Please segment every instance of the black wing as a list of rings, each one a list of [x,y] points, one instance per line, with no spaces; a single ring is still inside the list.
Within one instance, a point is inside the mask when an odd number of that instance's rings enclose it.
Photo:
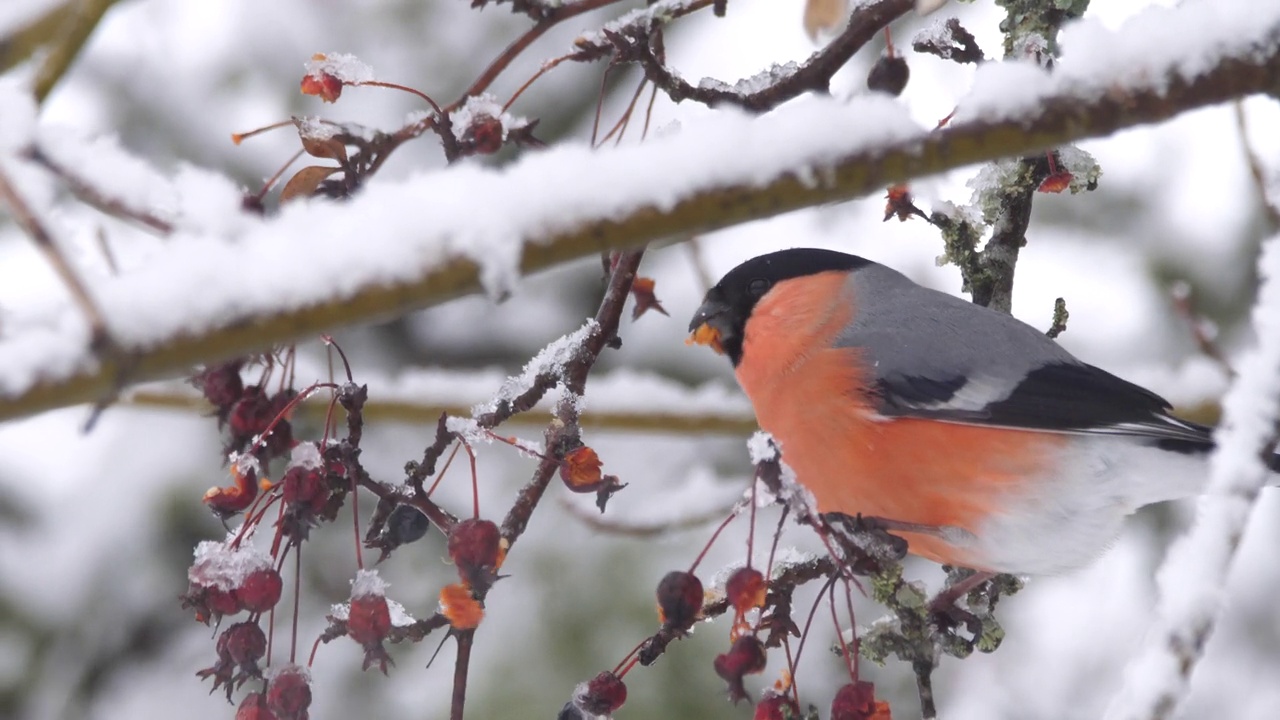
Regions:
[[[949,422],[1062,432],[1111,434],[1148,437],[1173,450],[1196,451],[1212,448],[1211,429],[1169,416],[1169,403],[1154,393],[1093,366],[1080,363],[1053,362],[1032,371],[1017,384],[1006,388],[979,378],[928,378],[916,376],[878,377],[876,383],[881,415],[930,418]]]

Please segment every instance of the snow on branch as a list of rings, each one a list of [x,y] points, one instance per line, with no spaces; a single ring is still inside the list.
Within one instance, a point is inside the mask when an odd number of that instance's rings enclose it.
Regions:
[[[1223,609],[1223,593],[1240,540],[1245,531],[1256,499],[1269,474],[1261,459],[1276,450],[1276,422],[1280,415],[1280,235],[1266,241],[1259,264],[1262,281],[1252,318],[1259,345],[1239,361],[1239,376],[1223,399],[1224,420],[1215,437],[1218,448],[1212,457],[1208,492],[1199,502],[1194,528],[1171,549],[1157,577],[1160,598],[1156,618],[1143,649],[1128,666],[1122,691],[1113,701],[1106,715],[1109,720],[1154,720],[1173,717],[1186,694],[1191,675]]]
[[[810,97],[758,118],[728,110],[640,146],[600,151],[568,145],[532,154],[501,170],[465,164],[395,182],[373,182],[350,202],[294,202],[270,219],[227,214],[233,194],[215,182],[185,184],[189,191],[206,186],[217,198],[179,197],[179,205],[210,224],[181,227],[143,262],[118,276],[86,277],[118,353],[99,356],[91,352],[89,326],[60,287],[49,287],[19,308],[7,308],[0,346],[0,420],[110,396],[125,384],[182,373],[196,363],[217,361],[338,327],[385,318],[483,289],[500,298],[512,291],[520,275],[612,248],[634,247],[656,239],[703,232],[810,206],[859,197],[896,183],[983,161],[1031,152],[1171,117],[1187,110],[1258,92],[1280,93],[1280,0],[1252,4],[1247,22],[1219,20],[1213,3],[1193,3],[1153,19],[1144,12],[1115,34],[1087,24],[1063,36],[1066,54],[1053,73],[1022,63],[985,63],[951,127],[933,133],[911,123],[903,106],[885,97],[858,97],[849,102]],[[45,172],[18,150],[0,154],[0,163],[30,173]],[[24,104],[11,85],[0,84],[0,128],[6,125],[5,113]],[[991,88],[1015,84],[1002,102]],[[1121,59],[1114,48],[1133,48],[1133,57]],[[1147,24],[1189,31],[1156,33]]]

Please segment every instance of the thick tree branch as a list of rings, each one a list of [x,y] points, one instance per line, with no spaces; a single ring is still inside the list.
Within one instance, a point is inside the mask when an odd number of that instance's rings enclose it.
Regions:
[[[1081,139],[1108,135],[1124,128],[1165,120],[1189,110],[1260,92],[1280,93],[1280,31],[1275,31],[1259,46],[1242,48],[1202,74],[1189,79],[1175,73],[1155,73],[1128,88],[1071,87],[1046,94],[1037,105],[995,120],[979,119],[795,169],[759,185],[707,186],[663,207],[648,206],[560,231],[531,231],[522,238],[521,272],[529,273],[612,248],[634,247],[654,240],[712,230],[805,207],[855,198],[881,190],[884,186],[996,158],[1023,155]],[[135,360],[130,377],[141,380],[180,374],[195,364],[229,358],[331,329],[424,308],[481,289],[477,262],[459,258],[439,264],[410,282],[359,288],[351,295],[275,312],[227,317],[198,333],[171,337],[144,347],[124,347]],[[70,374],[44,378],[0,395],[0,420],[100,398],[112,392],[117,370],[110,362],[95,363],[88,351]],[[590,164],[606,164],[607,152],[590,158]],[[448,233],[446,229],[423,229],[423,233]]]

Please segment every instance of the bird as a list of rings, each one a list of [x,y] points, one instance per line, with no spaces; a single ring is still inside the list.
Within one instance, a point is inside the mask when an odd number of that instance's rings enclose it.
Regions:
[[[709,346],[729,359],[762,429],[772,435],[797,482],[810,492],[819,512],[885,519],[907,543],[909,552],[936,562],[991,573],[1058,575],[1087,565],[1102,555],[1120,534],[1125,518],[1145,505],[1199,494],[1207,480],[1207,456],[1214,448],[1211,428],[1172,416],[1169,403],[1155,393],[1080,360],[1042,332],[1011,316],[917,284],[889,267],[858,256],[826,249],[793,248],[758,256],[739,264],[710,289],[690,322],[689,343]],[[1280,454],[1262,458],[1272,472],[1280,472]]]

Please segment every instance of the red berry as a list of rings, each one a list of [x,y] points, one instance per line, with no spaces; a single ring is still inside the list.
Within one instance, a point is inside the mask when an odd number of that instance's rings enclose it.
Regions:
[[[308,468],[298,464],[287,469],[282,479],[282,498],[287,505],[296,506],[305,506],[310,509],[322,504],[327,499],[328,489],[325,485],[319,468]]]
[[[700,614],[703,600],[703,586],[699,579],[691,573],[680,571],[671,571],[659,583],[656,594],[660,612],[660,618],[665,626],[682,629],[690,627]]]
[[[204,598],[206,606],[215,616],[234,615],[241,610],[240,604],[234,590],[223,590],[215,586],[205,588]]]
[[[744,567],[734,572],[726,583],[726,594],[730,603],[740,615],[754,609],[763,606],[766,594],[766,584],[762,573],[754,568]]]
[[[505,131],[501,120],[490,115],[477,115],[473,120],[465,135],[477,154],[491,154],[501,149],[505,138]]]
[[[801,717],[799,708],[791,698],[785,695],[769,694],[758,703],[753,716],[754,720],[797,720]]]
[[[744,675],[759,673],[765,669],[767,662],[766,650],[762,642],[753,635],[745,635],[738,638],[733,644],[728,653],[718,655],[714,662],[714,668],[718,675],[728,683],[730,698],[734,703],[747,697],[743,681]]]
[[[274,417],[272,403],[259,386],[251,386],[245,389],[240,399],[236,401],[232,407],[228,420],[233,438],[246,441],[250,438],[263,432]]]
[[[295,665],[285,667],[271,678],[268,685],[266,698],[268,707],[280,720],[304,720],[311,700],[311,691],[309,685],[309,678],[305,670]]]
[[[219,365],[209,366],[191,378],[191,383],[198,388],[209,402],[219,409],[228,408],[240,398],[243,393],[244,387],[240,374],[240,370],[244,363],[243,358]]]
[[[253,692],[245,696],[237,710],[234,720],[277,720],[276,716],[268,708],[264,697],[261,693]]]
[[[348,633],[354,640],[367,648],[381,643],[387,636],[391,628],[391,621],[387,601],[383,595],[364,595],[351,599],[347,623]]]
[[[590,715],[599,716],[608,716],[617,710],[625,703],[627,696],[627,689],[623,681],[615,673],[608,671],[603,671],[591,680],[581,685],[575,693],[574,704]]]
[[[501,533],[497,525],[491,521],[479,519],[468,519],[458,522],[449,534],[447,545],[448,553],[455,564],[462,580],[474,587],[483,587],[494,582],[496,570],[501,565]]]
[[[833,700],[830,720],[888,720],[890,711],[887,703],[875,701],[874,686],[871,682],[855,681],[841,687]]]
[[[226,657],[232,660],[237,665],[256,668],[256,663],[266,654],[267,640],[265,634],[256,622],[241,622],[228,627],[219,637],[217,644],[217,650],[220,657]]]
[[[252,613],[259,613],[268,611],[276,605],[282,595],[282,578],[274,568],[268,567],[255,570],[247,575],[235,591],[235,595],[239,602],[240,607]]]

